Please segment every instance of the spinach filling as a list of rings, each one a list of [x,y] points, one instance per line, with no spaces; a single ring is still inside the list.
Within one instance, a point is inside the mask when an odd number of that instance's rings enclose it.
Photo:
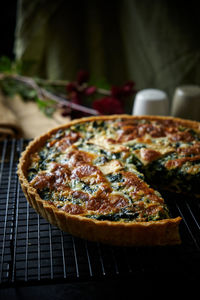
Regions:
[[[95,130],[96,131],[98,129],[102,130],[102,128],[106,130],[107,129],[107,125],[105,121],[100,121],[102,120],[98,121],[94,121],[92,124],[92,126]]]
[[[95,185],[90,185],[86,183],[83,181],[77,179],[73,180],[75,179],[71,180],[70,186],[72,190],[82,190],[90,194],[96,193],[94,192],[99,188]]]
[[[143,171],[148,182],[154,187],[158,187],[164,190],[168,189],[180,193],[180,192],[185,193],[191,192],[194,194],[199,192],[200,173],[194,174],[187,173],[187,168],[185,168],[185,164],[180,168],[167,169],[164,164],[169,160],[178,158],[176,153],[172,153],[167,155],[164,157],[152,162],[152,163],[145,167]],[[193,166],[194,162],[190,162],[188,166]],[[197,161],[195,161],[196,165]]]
[[[27,178],[29,182],[37,175],[39,171],[42,171],[47,169],[47,167],[48,163],[56,161],[56,156],[60,155],[55,151],[55,150],[53,147],[49,148],[45,146],[46,147],[43,147],[41,151],[38,153],[39,157],[39,158],[38,162],[33,163],[31,167],[28,170],[28,176]]]
[[[136,166],[139,172],[142,171],[143,171],[143,165],[141,161],[133,154],[132,154],[126,159],[126,163],[128,164],[132,164]]]
[[[86,215],[86,217],[93,219],[99,220],[101,221],[105,220],[110,221],[118,221],[122,220],[126,222],[132,221],[136,219],[139,215],[139,213],[137,212],[132,211],[127,209],[128,208],[125,208],[120,211],[116,213],[112,213],[99,215]]]
[[[55,162],[56,160],[56,158],[59,154],[58,150],[54,149],[56,148],[50,147],[52,148],[45,147],[38,153],[40,158],[38,162],[38,169],[41,170],[46,170],[47,168],[47,164],[51,162]]]
[[[34,179],[34,178],[37,174],[38,173],[38,169],[36,168],[32,168],[34,167],[28,169],[28,177],[27,178],[29,182]]]
[[[103,156],[98,156],[93,162],[93,164],[99,166],[97,165],[102,165],[109,161],[107,157],[102,155]]]
[[[200,141],[200,134],[195,131],[196,130],[191,129],[190,128],[188,132],[193,136],[193,137],[196,141]]]
[[[115,182],[124,182],[124,180],[121,173],[116,173],[118,174],[111,174],[107,175],[107,179],[112,183]]]
[[[52,197],[53,195],[52,190],[51,192],[49,188],[45,188],[41,190],[38,190],[38,193],[41,198],[42,199],[48,201],[52,201]]]
[[[133,143],[135,144],[130,145],[132,144],[127,144],[128,147],[132,150],[136,150],[144,148],[146,148],[146,145],[145,144]]]
[[[86,215],[85,217],[101,221],[116,221],[131,222],[136,220],[140,215],[140,213],[142,214],[142,218],[146,221],[154,221],[169,218],[168,209],[164,207],[164,208],[154,215],[149,215],[143,214],[140,212],[134,211],[127,208],[122,208],[119,212],[106,214],[96,215],[98,214],[90,215]]]
[[[58,140],[62,138],[65,134],[65,131],[61,129],[59,130],[58,130],[56,134],[54,139]]]

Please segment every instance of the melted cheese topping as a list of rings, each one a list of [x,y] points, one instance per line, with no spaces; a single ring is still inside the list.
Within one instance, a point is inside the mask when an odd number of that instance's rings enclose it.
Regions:
[[[41,198],[52,203],[57,207],[71,214],[79,214],[86,217],[95,219],[128,222],[158,220],[169,217],[167,208],[161,195],[147,184],[146,180],[151,181],[158,177],[161,186],[166,184],[168,178],[175,179],[176,185],[179,184],[179,177],[190,178],[195,182],[193,177],[200,173],[200,135],[193,130],[183,127],[176,122],[170,121],[156,121],[121,119],[114,120],[87,122],[73,125],[69,128],[61,130],[52,135],[38,153],[32,154],[28,175],[28,179],[31,185],[36,188]],[[171,182],[167,184],[173,188],[175,184]]]

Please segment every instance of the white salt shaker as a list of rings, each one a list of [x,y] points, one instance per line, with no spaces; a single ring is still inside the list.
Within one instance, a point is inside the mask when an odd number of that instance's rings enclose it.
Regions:
[[[200,119],[200,88],[199,86],[189,85],[184,85],[186,86],[181,86],[176,88],[173,98],[171,112],[172,116],[195,120],[199,121]]]
[[[140,91],[136,94],[136,95],[133,108],[133,115],[168,115],[169,113],[169,103],[167,95],[164,91],[156,89],[145,89]]]

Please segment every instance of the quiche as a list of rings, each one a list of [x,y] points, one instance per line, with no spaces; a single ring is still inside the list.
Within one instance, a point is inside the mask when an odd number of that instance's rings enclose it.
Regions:
[[[191,194],[199,198],[200,168],[200,123],[171,117],[145,116],[114,115],[83,118],[54,129],[30,142],[20,159],[18,170],[19,177],[23,191],[29,203],[38,213],[52,224],[76,236],[90,240],[115,245],[137,246],[170,245],[181,243],[179,232],[179,225],[181,217],[171,217],[168,207],[161,194],[163,190],[169,190],[175,193]]]

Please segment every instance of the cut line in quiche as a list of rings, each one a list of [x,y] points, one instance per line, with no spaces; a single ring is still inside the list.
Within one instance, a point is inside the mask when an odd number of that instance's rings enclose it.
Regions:
[[[18,173],[22,188],[29,203],[38,213],[52,224],[73,235],[86,239],[114,245],[135,246],[171,245],[181,243],[179,232],[180,217],[172,217],[164,200],[161,191],[169,190],[175,193],[189,194],[199,198],[200,168],[200,123],[176,118],[168,117],[116,115],[108,116],[90,117],[72,121],[65,125],[52,130],[31,142],[21,156],[18,168]]]

